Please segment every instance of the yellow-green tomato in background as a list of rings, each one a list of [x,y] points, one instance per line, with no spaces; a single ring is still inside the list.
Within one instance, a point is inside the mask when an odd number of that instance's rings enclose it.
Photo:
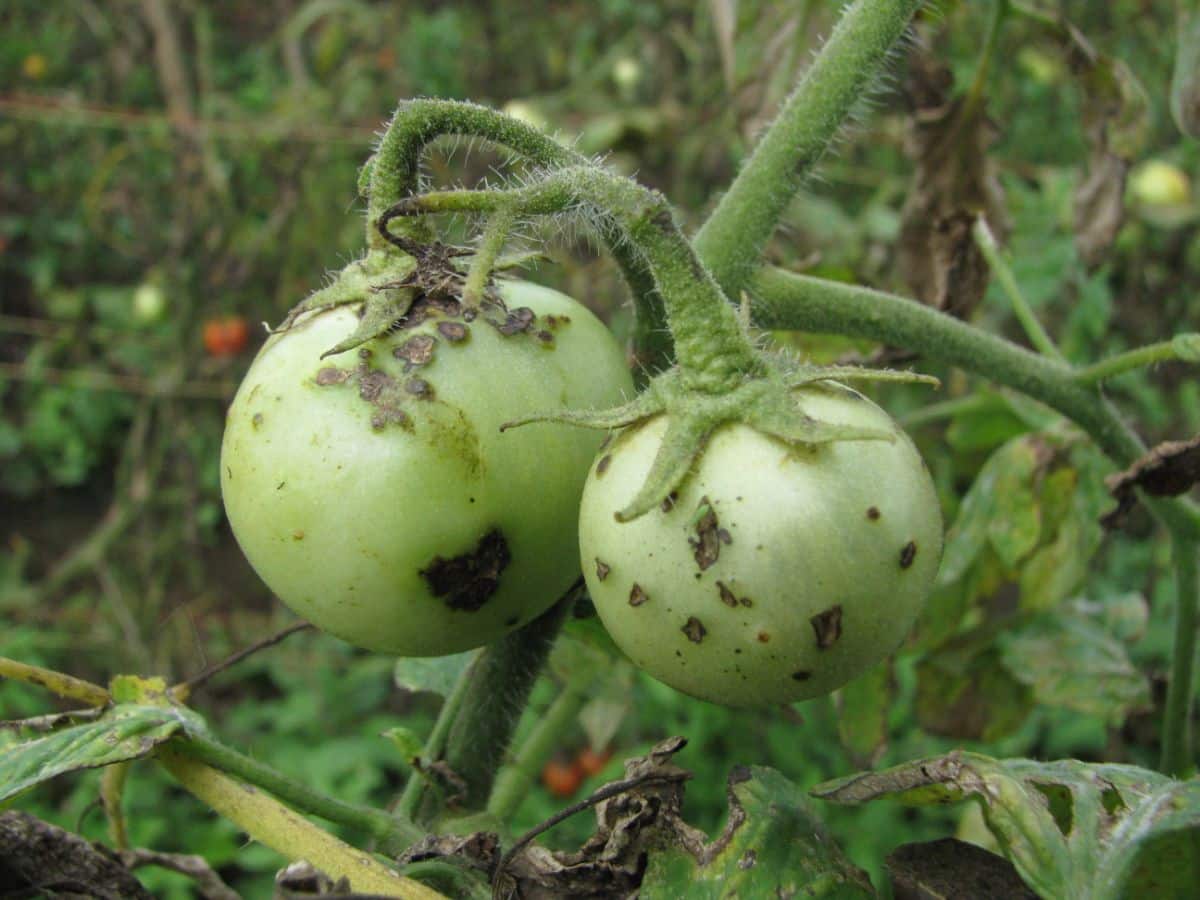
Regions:
[[[358,320],[347,307],[303,317],[293,329],[270,338],[252,365],[229,410],[221,457],[222,492],[231,528],[251,564],[271,589],[300,616],[354,645],[398,655],[442,655],[486,644],[539,615],[578,578],[577,516],[582,488],[601,436],[592,431],[555,424],[533,424],[501,432],[501,424],[536,412],[612,406],[634,392],[621,349],[602,323],[585,308],[561,293],[520,281],[500,287],[508,309],[486,305],[475,315],[455,301],[419,301],[394,333],[323,361],[319,355],[350,334]]]
[[[889,429],[895,440],[845,440],[801,451],[740,424],[717,429],[682,488],[655,511],[623,524],[613,517],[635,494],[648,473],[667,426],[665,415],[624,430],[602,451],[589,476],[581,510],[580,539],[585,578],[597,610],[611,636],[635,664],[654,677],[694,697],[731,706],[762,706],[815,697],[836,689],[886,657],[903,642],[931,589],[942,552],[942,519],[931,478],[911,441],[882,410],[852,390],[831,384],[795,392],[807,414],[823,421]]]

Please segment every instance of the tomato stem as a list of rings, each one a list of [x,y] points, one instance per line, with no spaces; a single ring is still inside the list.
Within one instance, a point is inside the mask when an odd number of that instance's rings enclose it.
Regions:
[[[1173,562],[1176,572],[1175,626],[1172,665],[1164,714],[1163,744],[1160,768],[1164,773],[1180,778],[1188,777],[1195,769],[1191,721],[1194,698],[1195,666],[1198,618],[1200,602],[1200,561],[1198,557],[1199,542],[1174,533],[1173,538]]]
[[[404,198],[380,214],[379,229],[386,230],[393,219],[440,212],[490,212],[511,208],[523,215],[544,215],[576,210],[614,223],[646,261],[663,300],[681,374],[688,388],[714,394],[728,391],[748,377],[762,376],[766,368],[740,324],[734,309],[699,260],[679,228],[664,196],[621,176],[590,166],[577,166],[557,170],[524,187],[508,190],[456,190],[427,193]]]
[[[856,104],[860,102],[922,0],[857,0],[845,10],[835,29],[708,220],[694,237],[695,250],[729,297],[737,298],[749,283],[765,245],[797,190],[829,147]]]
[[[177,752],[211,766],[261,788],[299,810],[360,831],[379,841],[385,851],[398,852],[422,837],[425,833],[410,822],[377,809],[348,803],[322,794],[293,780],[288,776],[207,736],[195,734],[171,744]]]
[[[423,763],[444,762],[463,786],[463,795],[457,798],[458,805],[470,811],[484,808],[500,765],[533,686],[539,676],[565,618],[573,606],[580,587],[574,587],[541,617],[483,649],[470,665],[451,694],[455,701],[445,703],[433,730],[444,733],[444,748],[438,759],[426,759]],[[411,818],[420,824],[431,824],[444,811],[444,801],[421,773],[415,773],[400,800],[400,809],[411,812]]]
[[[487,812],[503,823],[508,823],[521,805],[542,768],[555,749],[562,744],[564,735],[586,702],[594,674],[594,670],[584,669],[569,679],[551,705],[539,718],[532,732],[528,735],[514,755],[513,762],[499,772],[488,803]]]
[[[164,745],[158,749],[157,759],[188,791],[257,840],[291,860],[305,860],[335,879],[346,877],[352,890],[415,900],[435,900],[444,896],[419,883],[396,874],[370,855],[343,842],[264,793],[256,791],[216,769],[173,749],[172,745]]]
[[[375,152],[360,174],[359,191],[367,197],[367,243],[373,249],[389,249],[376,226],[380,216],[397,202],[419,189],[419,163],[425,147],[441,136],[460,135],[483,139],[511,150],[541,170],[592,164],[588,158],[526,123],[477,104],[435,99],[417,99],[401,102]],[[600,233],[630,288],[636,308],[634,351],[640,365],[651,372],[667,368],[673,356],[661,301],[648,267],[634,248],[625,241],[619,231],[602,228]],[[429,238],[418,221],[401,225],[407,235],[423,241]]]

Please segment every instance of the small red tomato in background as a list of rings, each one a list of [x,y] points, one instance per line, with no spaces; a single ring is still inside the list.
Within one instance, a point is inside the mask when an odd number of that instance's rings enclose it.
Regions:
[[[575,794],[584,779],[584,773],[576,762],[569,763],[559,759],[552,759],[544,766],[541,776],[542,783],[552,795],[562,798],[567,798]]]
[[[226,316],[206,320],[203,326],[202,338],[205,348],[209,355],[222,358],[235,356],[243,351],[248,343],[249,331],[246,320],[240,316]]]
[[[594,776],[604,769],[613,754],[611,749],[606,749],[602,751],[597,751],[588,746],[580,750],[576,757],[575,764],[586,776]]]

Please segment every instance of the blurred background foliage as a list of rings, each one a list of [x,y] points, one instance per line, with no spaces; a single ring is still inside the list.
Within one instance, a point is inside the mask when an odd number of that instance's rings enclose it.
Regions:
[[[244,563],[223,520],[216,470],[224,407],[270,324],[362,248],[361,205],[353,193],[358,168],[399,97],[473,98],[537,123],[662,191],[697,225],[832,23],[838,3],[766,0],[422,3],[351,0],[41,2],[8,0],[0,15],[0,654],[103,681],[118,671],[182,678],[291,621]],[[1000,30],[990,67],[980,61],[990,4],[943,1],[927,15],[837,149],[794,203],[768,255],[781,265],[906,293],[1020,340],[1010,304],[961,230],[962,215],[986,214],[1026,297],[1071,361],[1083,362],[1200,326],[1200,205],[1194,187],[1200,149],[1177,133],[1168,112],[1173,4],[1167,0],[1019,4]],[[552,761],[570,767],[590,740],[615,754],[578,792],[620,772],[619,762],[668,734],[687,734],[691,820],[710,831],[722,822],[725,776],[735,763],[770,764],[802,784],[963,745],[995,754],[1154,763],[1173,598],[1164,545],[1147,516],[1135,514],[1120,537],[1100,530],[1106,463],[1048,410],[937,367],[943,391],[889,387],[879,399],[909,425],[936,478],[951,529],[939,589],[911,644],[890,664],[833,697],[770,713],[734,712],[691,700],[619,666],[589,700]],[[436,697],[393,689],[391,662],[307,632],[244,663],[195,699],[223,737],[320,788],[354,801],[386,802],[407,772],[402,753],[380,733],[397,726],[421,736],[437,711]],[[128,802],[134,844],[204,854],[233,885],[259,896],[278,863],[144,766],[132,778]],[[884,803],[860,809],[821,809],[852,858],[878,877],[882,857],[898,843],[981,829],[954,810],[907,810]],[[1110,392],[1151,443],[1200,431],[1200,384],[1178,364],[1114,380]],[[532,276],[571,292],[623,331],[629,314],[614,267],[573,233],[554,235],[554,260]],[[102,839],[96,776],[42,786],[21,807]],[[473,182],[504,161],[486,149],[448,143],[427,160],[431,180]],[[776,335],[777,342],[822,360],[866,358],[923,365],[899,352],[831,337]],[[572,783],[536,787],[518,816],[518,832],[562,807]],[[536,690],[527,730],[585,654],[565,654]],[[1,684],[0,719],[49,711],[48,698]],[[152,871],[144,877],[165,896],[189,896],[183,877]],[[550,833],[565,847],[591,830],[585,813]],[[603,648],[594,621],[577,620],[574,638]]]

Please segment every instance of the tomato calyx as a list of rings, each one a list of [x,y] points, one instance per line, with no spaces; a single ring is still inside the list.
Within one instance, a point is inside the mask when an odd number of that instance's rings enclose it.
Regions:
[[[839,381],[901,381],[938,385],[937,379],[916,373],[845,366],[825,367],[801,364],[783,357],[763,356],[768,373],[760,377],[748,377],[730,391],[714,393],[698,389],[689,382],[686,371],[676,367],[655,377],[641,394],[622,406],[598,411],[575,411],[532,416],[504,424],[502,430],[534,422],[555,422],[591,428],[612,430],[640,424],[661,415],[668,415],[668,429],[643,484],[629,504],[614,515],[619,522],[631,521],[662,505],[679,489],[698,462],[710,437],[720,427],[740,423],[801,450],[836,441],[865,440],[894,441],[894,432],[880,428],[828,422],[805,412],[805,392],[820,391],[844,391],[858,395]],[[602,471],[605,457],[601,456],[597,471]]]

